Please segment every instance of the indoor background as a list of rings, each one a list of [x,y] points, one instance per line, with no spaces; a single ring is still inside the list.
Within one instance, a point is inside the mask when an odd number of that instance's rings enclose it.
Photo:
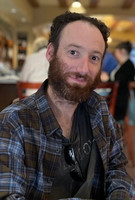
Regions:
[[[5,39],[8,40],[8,44],[5,50],[9,55],[13,68],[21,67],[22,63],[26,56],[32,52],[32,43],[35,37],[43,35],[48,38],[49,30],[53,18],[69,9],[70,6],[73,2],[73,0],[0,0],[0,38],[4,36]],[[132,41],[133,45],[135,44],[135,0],[80,0],[80,1],[86,10],[86,15],[94,16],[102,20],[110,27],[111,33],[109,43],[109,50],[112,51],[117,43],[124,40],[128,40]],[[132,54],[132,58],[135,59],[135,54],[133,50]]]

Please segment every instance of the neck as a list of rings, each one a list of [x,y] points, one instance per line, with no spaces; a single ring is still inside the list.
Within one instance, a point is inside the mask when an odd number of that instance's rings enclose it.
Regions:
[[[70,138],[70,133],[72,125],[72,122],[75,110],[78,104],[79,103],[72,102],[67,100],[63,98],[58,96],[57,94],[50,85],[49,85],[47,89],[47,98],[50,106],[60,126],[62,130],[64,136],[68,138]]]

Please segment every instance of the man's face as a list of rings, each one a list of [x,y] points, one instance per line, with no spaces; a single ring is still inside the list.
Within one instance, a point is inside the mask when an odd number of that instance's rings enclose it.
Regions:
[[[59,46],[56,55],[50,56],[49,49],[47,55],[49,62],[50,60],[50,65],[48,77],[49,79],[49,83],[53,88],[59,97],[61,97],[71,101],[78,102],[85,101],[89,97],[91,92],[97,85],[100,78],[101,65],[102,59],[104,53],[105,45],[103,38],[100,32],[96,27],[89,24],[85,22],[80,21],[76,21],[67,25],[63,30],[60,37]],[[49,47],[50,51],[53,49],[53,46]]]
[[[68,67],[69,69],[69,66],[60,59],[56,57],[50,62],[49,73],[48,72],[49,83],[53,88],[56,92],[58,96],[66,99],[72,101],[76,102],[80,102],[84,101],[89,98],[91,92],[97,85],[99,81],[100,77],[100,70],[98,73],[94,80],[94,82],[87,74],[83,75],[82,75],[78,72],[65,72]],[[81,80],[81,79],[87,83],[83,86],[80,84],[76,83],[70,84],[70,82],[68,82],[68,78],[71,76]]]

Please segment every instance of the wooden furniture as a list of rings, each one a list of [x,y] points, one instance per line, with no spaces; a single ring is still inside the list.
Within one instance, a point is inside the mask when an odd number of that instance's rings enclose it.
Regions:
[[[0,111],[1,111],[6,107],[12,103],[14,99],[18,97],[18,95],[16,83],[0,83]]]
[[[40,82],[36,83],[28,82],[23,82],[19,81],[18,83],[17,81],[17,86],[19,99],[25,98],[26,96],[25,91],[28,89],[39,89],[42,83],[43,82],[38,83]]]
[[[129,113],[127,109],[127,113],[126,116],[124,120],[125,130],[125,138],[127,145],[128,150],[129,158],[131,161],[133,166],[135,166],[135,157],[134,153],[133,146],[134,145],[132,139],[132,126],[134,125],[130,125],[129,120]],[[133,82],[129,82],[128,86],[129,90],[130,93],[130,90],[135,90],[135,81],[131,81]],[[129,101],[130,99],[130,94],[129,96]]]
[[[100,82],[97,87],[97,89],[102,89],[102,92],[100,93],[101,90],[99,90],[99,94],[101,94],[101,95],[105,96],[107,103],[109,107],[110,112],[114,117],[116,103],[118,91],[119,83],[117,82]]]

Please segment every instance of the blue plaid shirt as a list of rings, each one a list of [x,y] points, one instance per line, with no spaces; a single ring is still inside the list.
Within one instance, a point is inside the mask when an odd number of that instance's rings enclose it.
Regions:
[[[57,121],[54,116],[45,96],[45,92],[47,85],[47,80],[36,93],[29,97],[9,106],[0,113],[0,199],[5,199],[12,200],[16,199],[21,200],[27,199],[28,200],[48,200],[51,190],[52,185],[61,154],[62,148],[62,131]],[[120,130],[112,117],[108,111],[107,105],[103,98],[94,92],[93,93],[87,102],[89,109],[90,121],[94,137],[96,141],[102,160],[104,168],[104,175],[105,179],[104,186],[105,195],[107,200],[128,200],[133,198],[133,184],[131,179],[125,170],[125,165],[127,162],[126,158],[122,151],[122,138]],[[94,187],[98,187],[99,180],[99,176],[95,176]]]

